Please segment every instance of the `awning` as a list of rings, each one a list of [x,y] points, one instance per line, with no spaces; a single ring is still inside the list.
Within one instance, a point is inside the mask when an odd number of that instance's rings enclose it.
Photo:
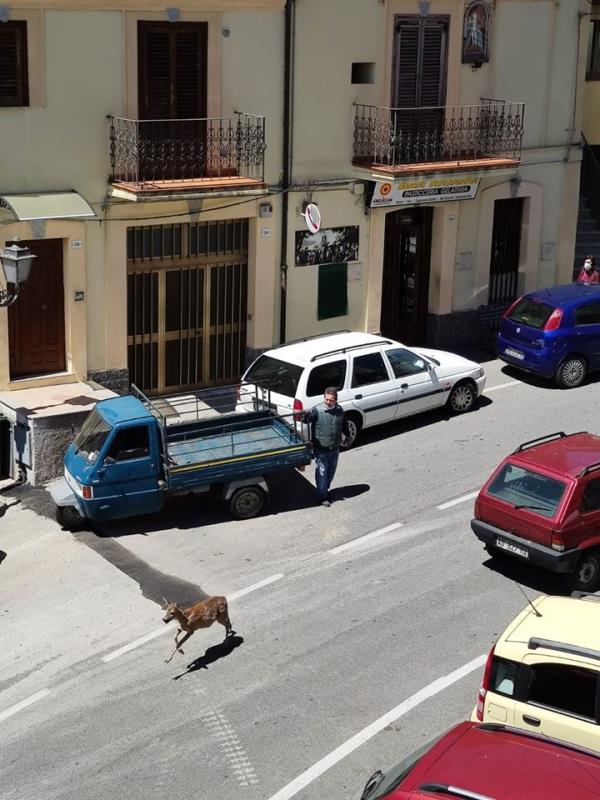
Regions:
[[[58,219],[75,218],[95,218],[95,213],[89,204],[81,195],[74,191],[64,191],[30,194],[0,195],[0,221],[24,221]]]

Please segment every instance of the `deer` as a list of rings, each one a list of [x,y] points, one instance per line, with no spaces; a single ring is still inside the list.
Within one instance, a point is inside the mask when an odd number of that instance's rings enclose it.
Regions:
[[[168,623],[174,619],[180,624],[175,636],[175,648],[165,663],[169,663],[177,652],[184,653],[181,647],[196,630],[210,627],[216,620],[226,628],[226,638],[234,634],[229,617],[227,599],[223,596],[212,596],[184,610],[179,607],[177,603],[163,599],[166,606],[163,622]],[[180,640],[179,637],[185,630],[185,634]]]

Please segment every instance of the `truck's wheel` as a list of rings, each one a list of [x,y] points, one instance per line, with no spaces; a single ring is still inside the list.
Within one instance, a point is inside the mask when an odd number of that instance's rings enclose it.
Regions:
[[[580,557],[574,572],[567,576],[568,585],[573,590],[588,592],[596,592],[600,587],[600,549],[590,549],[582,553]]]
[[[58,523],[65,529],[73,531],[80,529],[85,523],[85,518],[81,516],[77,508],[73,506],[68,505],[66,506],[56,506],[55,516]]]
[[[257,486],[249,486],[247,487],[242,487],[234,491],[229,500],[229,510],[234,519],[242,520],[256,517],[263,509],[265,502],[265,495],[263,490]]]

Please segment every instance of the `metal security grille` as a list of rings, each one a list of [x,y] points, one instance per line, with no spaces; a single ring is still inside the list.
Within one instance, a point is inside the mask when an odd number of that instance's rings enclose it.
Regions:
[[[128,359],[130,380],[147,393],[160,394],[235,381],[243,371],[246,345],[248,220],[228,220],[190,225],[141,227],[128,230]]]
[[[507,306],[518,296],[518,277],[523,205],[523,198],[495,200],[493,225],[488,296],[488,306]]]

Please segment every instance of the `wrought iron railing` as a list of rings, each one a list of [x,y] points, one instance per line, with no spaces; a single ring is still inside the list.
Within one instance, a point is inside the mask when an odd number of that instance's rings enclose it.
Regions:
[[[524,104],[484,98],[480,105],[408,108],[393,108],[355,104],[353,160],[355,164],[370,164],[390,167],[431,162],[474,160],[486,158],[498,159],[505,158],[520,160],[523,131]]]
[[[262,181],[264,177],[265,118],[236,111],[231,118],[174,119],[162,120],[135,120],[110,116],[110,158],[113,181],[137,184],[156,182],[166,182],[205,178],[232,179],[244,177]]]

